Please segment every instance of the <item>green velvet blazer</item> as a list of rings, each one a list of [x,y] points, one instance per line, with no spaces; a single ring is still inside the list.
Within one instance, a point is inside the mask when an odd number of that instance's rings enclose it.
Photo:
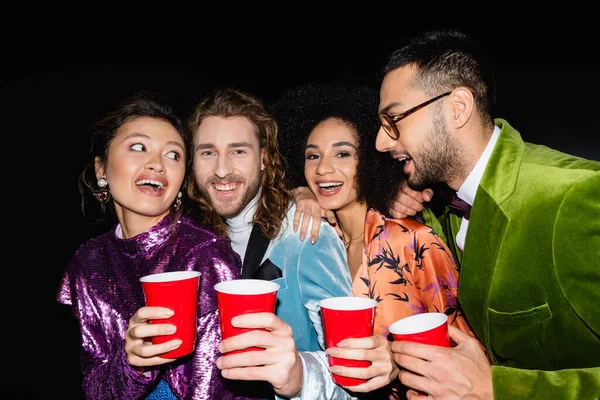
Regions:
[[[463,254],[454,242],[461,222],[457,215],[445,213],[436,222],[428,212],[425,219],[436,230],[442,229],[444,238],[453,252],[460,267],[459,298],[466,316],[478,338],[484,343],[494,364],[492,368],[494,399],[600,399],[600,162],[583,159],[542,146],[523,142],[521,135],[504,120],[496,119],[501,132],[477,191],[472,210]]]

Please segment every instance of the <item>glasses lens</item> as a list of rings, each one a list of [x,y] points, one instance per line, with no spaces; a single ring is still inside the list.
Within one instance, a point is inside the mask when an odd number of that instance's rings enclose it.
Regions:
[[[398,140],[399,134],[395,125],[391,120],[389,116],[385,114],[379,114],[380,123],[383,128],[388,135],[389,136],[394,140]]]

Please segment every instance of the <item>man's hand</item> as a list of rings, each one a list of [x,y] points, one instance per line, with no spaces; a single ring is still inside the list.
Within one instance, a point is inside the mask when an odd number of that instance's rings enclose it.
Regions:
[[[396,198],[392,204],[389,213],[392,218],[404,218],[408,216],[413,216],[420,211],[424,209],[422,203],[430,201],[433,196],[433,189],[426,189],[421,192],[411,189],[405,181],[402,182],[400,190]]]
[[[344,387],[354,392],[370,392],[386,385],[395,379],[398,375],[399,370],[392,358],[389,341],[381,335],[375,335],[370,337],[347,339],[340,342],[337,347],[331,347],[326,350],[327,354],[340,358],[356,360],[367,360],[371,362],[371,366],[364,368],[357,368],[338,366],[331,367],[330,370],[337,375],[358,378],[367,379],[367,382],[356,386]]]
[[[437,399],[493,399],[492,375],[490,363],[479,342],[450,324],[449,329],[450,338],[456,343],[455,347],[448,348],[422,344],[406,341],[394,341],[391,345],[394,360],[401,368],[399,379],[405,385],[413,389],[407,392],[408,399],[423,399],[416,390],[422,391]]]
[[[222,372],[223,377],[234,380],[257,380],[268,381],[273,387],[278,396],[285,397],[296,397],[301,393],[303,378],[302,362],[295,345],[292,329],[289,325],[272,313],[254,313],[237,316],[232,319],[232,325],[239,328],[258,328],[226,339],[219,344],[219,349],[224,355],[216,360],[217,366]],[[266,350],[251,351],[229,355],[225,354],[230,351],[244,349],[249,347],[261,347]]]
[[[159,365],[174,361],[174,359],[167,359],[159,357],[163,353],[175,349],[181,345],[181,340],[177,339],[169,341],[164,343],[153,345],[150,339],[155,336],[173,334],[175,331],[175,326],[168,324],[149,323],[150,320],[155,320],[168,318],[173,315],[173,311],[164,307],[153,307],[145,306],[138,309],[134,315],[130,318],[128,327],[125,333],[125,349],[129,363],[141,372],[144,367]]]
[[[341,237],[341,231],[338,226],[336,217],[333,211],[321,208],[312,191],[307,187],[299,187],[292,190],[296,205],[296,209],[293,222],[293,228],[296,233],[300,226],[300,239],[305,240],[311,215],[313,220],[310,236],[310,241],[314,244],[318,237],[321,224],[321,218],[325,218],[336,230]]]

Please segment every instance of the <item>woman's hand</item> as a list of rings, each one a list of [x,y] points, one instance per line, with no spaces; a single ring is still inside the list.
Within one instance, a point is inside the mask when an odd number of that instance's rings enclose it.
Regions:
[[[125,333],[125,349],[129,363],[139,371],[143,373],[143,367],[154,366],[164,364],[175,360],[158,357],[162,354],[175,349],[181,345],[181,340],[177,339],[169,341],[164,343],[153,345],[151,341],[151,337],[162,335],[168,335],[175,332],[175,327],[170,324],[150,324],[149,320],[170,318],[173,314],[173,311],[167,308],[161,307],[151,307],[145,306],[138,309],[134,315],[130,318],[128,327]]]
[[[311,215],[313,220],[310,235],[310,241],[314,244],[318,237],[322,219],[325,218],[336,230],[340,237],[342,233],[338,226],[336,217],[333,211],[321,208],[312,191],[307,187],[296,187],[292,192],[296,205],[296,210],[293,222],[293,228],[296,233],[300,226],[300,239],[305,240]]]
[[[331,372],[343,376],[358,378],[367,379],[367,382],[360,385],[345,388],[354,392],[369,392],[380,388],[387,385],[398,377],[399,370],[392,357],[390,342],[382,335],[375,335],[370,337],[347,339],[340,342],[337,347],[331,347],[325,351],[330,355],[335,357],[356,360],[367,360],[371,362],[370,367],[359,368],[336,366],[330,368]]]

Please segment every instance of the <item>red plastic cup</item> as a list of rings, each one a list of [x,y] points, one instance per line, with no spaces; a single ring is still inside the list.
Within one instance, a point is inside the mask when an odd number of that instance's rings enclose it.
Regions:
[[[367,298],[359,297],[343,296],[324,299],[319,302],[323,324],[326,348],[335,347],[340,341],[350,338],[358,338],[369,337],[373,335],[375,309],[377,305],[377,301]],[[353,360],[328,356],[329,365],[334,366],[339,365],[353,368],[370,366],[370,361],[362,360]],[[367,382],[363,379],[342,376],[332,373],[333,381],[337,384],[343,386],[354,386]]]
[[[447,322],[448,318],[446,314],[433,312],[417,314],[399,320],[390,325],[389,330],[396,341],[409,341],[426,344],[447,347],[451,346],[448,330],[448,326]],[[420,396],[426,396],[426,393],[418,391]]]
[[[395,340],[411,341],[420,343],[440,346],[445,347],[450,347],[450,339],[448,333],[448,327],[447,322],[448,318],[446,314],[433,312],[417,314],[403,318],[390,325],[389,330],[392,334]]]
[[[270,312],[274,314],[277,294],[280,287],[278,284],[271,281],[256,279],[237,279],[218,283],[214,287],[217,294],[217,300],[220,319],[220,327],[223,340],[252,330],[252,328],[240,328],[234,327],[231,323],[231,319],[236,316],[245,314],[263,312]],[[256,350],[264,350],[264,348],[258,347],[249,347],[249,348],[228,352],[227,355]]]
[[[163,319],[151,320],[150,324],[163,324],[168,323],[176,326],[175,334],[156,336],[152,338],[152,344],[159,344],[179,338],[182,342],[178,348],[159,355],[163,358],[177,358],[188,354],[194,351],[197,337],[197,330],[198,292],[200,272],[194,271],[176,271],[148,275],[140,278],[142,284],[147,306],[157,306],[169,308],[174,311],[174,315],[169,318]]]

